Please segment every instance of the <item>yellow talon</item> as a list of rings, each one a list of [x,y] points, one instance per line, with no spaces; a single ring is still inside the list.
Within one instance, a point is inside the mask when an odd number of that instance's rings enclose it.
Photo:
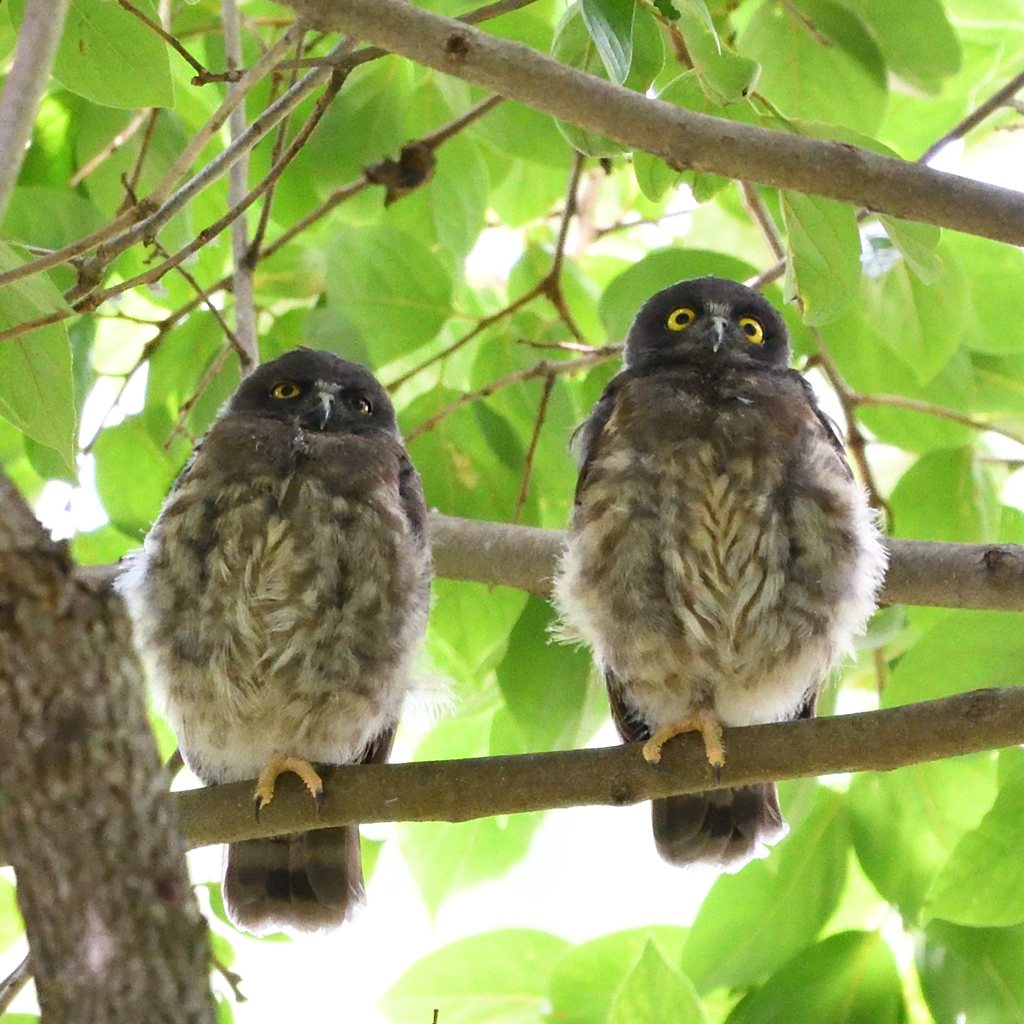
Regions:
[[[274,755],[263,769],[258,778],[255,795],[257,819],[262,808],[272,801],[277,778],[286,772],[291,772],[299,776],[317,803],[318,809],[323,799],[323,785],[322,780],[310,762],[297,758]]]
[[[699,732],[703,740],[707,759],[716,770],[720,770],[725,764],[725,756],[722,738],[722,723],[713,713],[706,711],[698,711],[688,717],[658,728],[643,747],[643,755],[646,760],[653,763],[660,763],[662,746],[674,736],[691,732]]]

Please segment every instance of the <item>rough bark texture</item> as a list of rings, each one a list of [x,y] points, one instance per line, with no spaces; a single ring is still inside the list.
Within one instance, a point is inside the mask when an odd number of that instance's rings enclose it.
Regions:
[[[49,540],[9,481],[0,474],[0,843],[17,872],[19,905],[25,919],[42,1018],[53,1023],[211,1022],[214,1016],[208,981],[209,952],[206,927],[190,888],[176,816],[149,724],[126,619],[118,602],[75,579],[65,548]]]

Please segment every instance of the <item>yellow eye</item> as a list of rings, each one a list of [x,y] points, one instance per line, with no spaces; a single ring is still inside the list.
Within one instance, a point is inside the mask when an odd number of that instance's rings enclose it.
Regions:
[[[301,392],[301,388],[298,384],[288,381],[277,383],[272,389],[271,394],[272,398],[285,400],[297,397]]]
[[[666,326],[673,331],[681,331],[687,328],[696,318],[695,311],[687,307],[683,307],[673,311],[667,319]]]
[[[739,320],[739,326],[746,336],[749,342],[755,345],[760,345],[763,341],[764,335],[761,323],[756,319],[749,317],[744,317]]]
[[[372,405],[369,400],[361,395],[351,395],[348,400],[350,408],[359,413],[364,415],[368,415],[372,413]]]

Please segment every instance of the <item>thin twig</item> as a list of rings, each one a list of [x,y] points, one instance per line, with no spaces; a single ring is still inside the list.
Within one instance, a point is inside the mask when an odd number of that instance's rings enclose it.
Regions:
[[[332,78],[307,120],[282,157],[269,171],[264,179],[239,203],[232,206],[225,215],[202,230],[197,237],[167,260],[146,272],[124,281],[118,285],[89,295],[79,300],[77,306],[81,309],[95,308],[107,299],[143,284],[150,284],[158,280],[169,270],[206,245],[229,225],[273,185],[297,154],[320,119],[342,83],[339,78]]]
[[[931,145],[917,160],[921,163],[926,163],[949,143],[960,139],[1003,106],[1008,105],[1010,100],[1024,87],[1024,71],[1022,71],[981,104],[942,137]]]
[[[254,266],[250,258],[247,217],[240,215],[231,224],[235,321],[235,340],[239,357],[241,377],[247,376],[259,363],[254,295]],[[236,0],[222,0],[221,4],[225,46],[225,59],[229,69],[241,68],[242,61],[241,28]],[[247,194],[249,163],[247,152],[231,166],[229,173],[228,202],[231,207],[239,206]],[[229,116],[228,125],[232,144],[244,135],[247,126],[244,104],[238,104]],[[237,86],[231,84],[228,88],[229,96]]]
[[[549,374],[545,378],[542,392],[529,445],[525,456],[523,472],[519,491],[512,519],[512,523],[518,523],[528,496],[534,461],[541,431],[544,423],[550,398],[556,378],[555,374]]]
[[[412,428],[406,435],[406,440],[410,441],[434,428],[439,423],[462,407],[489,396],[506,387],[539,377],[567,375],[591,368],[620,354],[621,346],[610,346],[573,360],[544,360],[532,366],[497,379],[479,389],[464,394]]]
[[[151,19],[128,0],[116,0],[121,7],[132,14],[150,29],[158,35],[170,46],[200,75],[206,72],[205,67],[195,58],[189,52],[174,36],[169,33],[158,23]]]
[[[123,212],[137,203],[136,192],[145,162],[149,152],[155,127],[160,113],[159,108],[151,108],[148,113],[148,117],[145,123],[145,129],[139,150],[130,173],[122,179],[127,194],[124,202],[118,212]]]
[[[759,229],[762,237],[773,258],[777,260],[784,260],[785,254],[785,245],[778,228],[768,209],[756,187],[748,182],[738,182],[743,203],[746,210]]]
[[[985,421],[930,402],[914,399],[898,395],[853,393],[852,398],[853,406],[883,406],[914,411],[959,423],[979,431],[996,433],[1020,444],[1024,445],[1024,434],[1019,433]]]
[[[979,125],[1002,106],[1007,104],[1009,99],[1024,87],[1024,72],[1021,72],[959,122],[943,136],[925,150],[915,163],[926,164],[942,148],[950,142],[962,138],[971,130]],[[778,259],[774,265],[745,282],[749,287],[760,290],[782,277],[787,266],[784,259]],[[862,223],[873,215],[872,210],[860,209],[857,215],[858,223]]]
[[[72,190],[89,176],[103,163],[128,142],[151,115],[153,110],[147,108],[135,112],[124,129],[117,133],[114,138],[72,175],[68,182],[68,189]]]
[[[22,991],[32,976],[32,970],[30,964],[30,954],[26,954],[24,958],[0,984],[0,1015],[4,1014],[18,994]]]

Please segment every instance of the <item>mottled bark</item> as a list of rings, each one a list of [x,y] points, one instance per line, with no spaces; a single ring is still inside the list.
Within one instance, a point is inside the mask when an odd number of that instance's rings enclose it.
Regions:
[[[0,474],[0,835],[5,855],[17,872],[19,904],[26,924],[42,1019],[55,1024],[213,1021],[206,927],[190,887],[174,808],[149,725],[126,620],[119,603],[75,578],[65,548],[49,540],[9,481]]]

